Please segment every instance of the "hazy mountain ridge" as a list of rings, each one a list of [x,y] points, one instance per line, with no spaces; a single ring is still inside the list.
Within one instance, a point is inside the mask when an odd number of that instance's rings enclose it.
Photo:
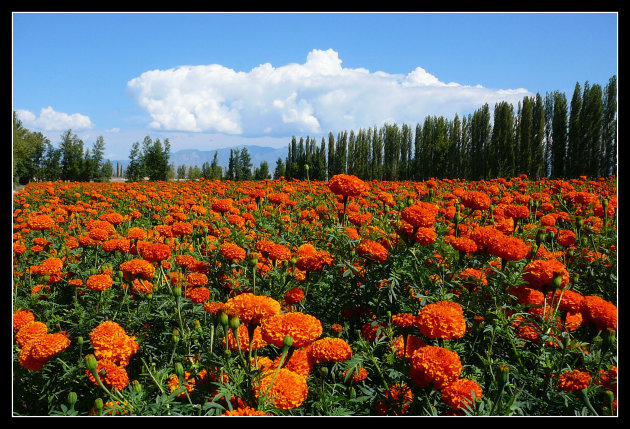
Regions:
[[[200,169],[205,161],[211,164],[214,158],[215,152],[217,152],[218,165],[227,169],[231,150],[246,147],[250,155],[253,167],[259,167],[262,161],[267,161],[270,172],[274,169],[278,158],[281,158],[284,162],[288,152],[288,146],[283,148],[276,148],[263,146],[250,145],[222,148],[210,150],[185,149],[170,153],[169,163],[174,164],[176,169],[179,165],[184,165],[187,167],[197,165]],[[125,169],[129,163],[129,159],[111,160],[115,169],[117,163]]]

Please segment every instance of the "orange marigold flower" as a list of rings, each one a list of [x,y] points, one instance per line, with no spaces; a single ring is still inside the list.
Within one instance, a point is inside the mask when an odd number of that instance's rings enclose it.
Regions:
[[[126,237],[127,239],[134,240],[143,240],[147,238],[147,232],[143,229],[136,227],[130,227],[128,231]]]
[[[52,229],[55,225],[53,218],[45,214],[41,214],[39,215],[34,215],[29,217],[27,224],[30,229],[40,231],[45,230]]]
[[[53,275],[60,274],[63,267],[63,261],[59,258],[55,257],[51,257],[46,259],[33,270],[33,274],[38,274],[43,276],[47,275],[51,276]]]
[[[353,175],[341,174],[333,175],[328,182],[328,187],[334,194],[346,197],[358,197],[369,189],[369,186],[359,178]]]
[[[459,237],[445,238],[445,242],[451,245],[454,249],[464,253],[475,253],[478,249],[477,243],[469,237],[461,236]]]
[[[556,238],[557,243],[564,247],[570,247],[575,245],[576,235],[573,231],[569,230],[560,230],[557,235]]]
[[[186,297],[190,299],[194,303],[202,303],[208,300],[210,297],[211,292],[207,287],[199,286],[198,287],[194,287],[186,289]]]
[[[470,234],[470,238],[475,241],[480,251],[488,247],[491,238],[498,235],[504,235],[501,231],[496,228],[492,226],[481,226],[473,229]]]
[[[304,295],[304,290],[299,287],[294,287],[286,292],[284,296],[284,301],[286,305],[291,306],[296,304],[304,299],[305,293]]]
[[[42,369],[46,363],[46,361],[41,361],[36,359],[32,357],[32,351],[35,341],[30,341],[23,346],[20,351],[18,357],[18,362],[22,367],[31,371],[37,371]]]
[[[426,387],[432,384],[435,389],[440,389],[449,383],[458,379],[462,370],[462,366],[458,353],[445,348],[427,345],[416,350],[412,355],[410,359],[411,366],[410,375],[415,384],[421,387]]]
[[[563,372],[558,378],[558,388],[565,392],[571,392],[580,390],[584,389],[588,387],[592,378],[590,372],[576,369],[575,370]]]
[[[142,278],[146,280],[150,279],[154,276],[155,272],[155,267],[148,261],[144,259],[132,259],[132,260],[124,262],[120,264],[119,268],[123,273],[125,279],[130,280],[136,278]]]
[[[193,231],[193,224],[189,222],[174,222],[172,225],[172,234],[177,237],[182,236],[190,235]]]
[[[132,356],[138,351],[139,347],[134,337],[128,336],[125,331],[120,325],[113,321],[105,321],[100,324],[90,332],[90,342],[94,350],[95,357],[100,360],[109,360],[121,366],[127,366]]]
[[[598,330],[611,329],[617,331],[617,307],[612,303],[597,296],[584,296],[581,305],[581,312],[583,316],[585,324],[593,324]]]
[[[416,232],[413,238],[415,242],[419,243],[423,246],[427,246],[435,242],[437,238],[437,234],[434,228],[429,228],[419,227]]]
[[[379,400],[376,404],[376,412],[380,415],[385,415],[390,413],[394,415],[400,415],[404,414],[409,410],[414,398],[411,388],[404,383],[397,383],[390,386],[389,390],[383,390],[384,400]]]
[[[371,259],[377,262],[382,263],[387,260],[389,255],[387,249],[379,243],[373,240],[365,239],[359,244],[357,248],[357,252],[359,255],[366,256]]]
[[[308,385],[305,377],[285,368],[281,368],[277,373],[275,380],[274,378],[275,370],[269,370],[264,372],[259,382],[255,383],[253,387],[254,393],[257,400],[266,394],[267,399],[274,407],[286,410],[293,409],[301,406],[308,394]]]
[[[466,207],[475,210],[485,210],[489,208],[491,203],[490,197],[486,194],[482,192],[474,191],[466,191],[461,197],[461,203]]]
[[[323,329],[320,320],[311,315],[299,312],[294,312],[290,313],[280,313],[267,317],[261,321],[261,329],[262,338],[267,342],[277,347],[283,347],[284,339],[286,335],[293,337],[293,347],[298,348],[307,346],[321,336]]]
[[[22,348],[28,343],[47,334],[48,328],[46,324],[42,322],[38,321],[32,321],[23,325],[18,331],[15,335],[15,340],[18,347]]]
[[[70,339],[63,333],[60,332],[56,333],[48,333],[34,339],[30,353],[32,358],[42,362],[46,362],[55,355],[67,349],[70,344]]]
[[[516,296],[519,304],[530,306],[539,306],[544,304],[544,294],[540,290],[525,286],[519,286],[510,289],[510,294]]]
[[[157,262],[168,259],[171,255],[171,247],[163,243],[154,243],[143,241],[138,241],[136,247],[140,256],[145,260],[152,262]]]
[[[96,369],[101,381],[107,388],[115,390],[123,390],[129,383],[128,373],[124,367],[119,366],[112,362],[107,360],[98,360]],[[98,383],[91,371],[86,369],[86,374],[93,384],[98,386]]]
[[[223,213],[228,212],[232,209],[233,199],[220,199],[212,202],[211,206],[212,210],[219,213]]]
[[[268,258],[272,261],[287,261],[291,259],[291,250],[286,246],[282,244],[275,244],[268,250]]]
[[[193,375],[190,371],[185,371],[184,376],[184,388],[188,393],[192,393],[195,389],[196,385],[196,381]],[[171,393],[175,392],[181,388],[179,377],[175,374],[172,374],[167,382],[167,386],[168,386]],[[175,396],[180,399],[186,397],[186,392],[182,391]]]
[[[203,309],[207,312],[211,314],[217,315],[222,311],[224,310],[225,304],[221,302],[207,302],[203,304]]]
[[[430,203],[419,201],[403,209],[401,213],[401,218],[406,222],[416,228],[424,227],[427,228],[434,226],[439,209],[437,205]]]
[[[560,288],[564,288],[569,282],[569,274],[564,264],[556,259],[536,259],[526,265],[523,270],[522,278],[533,288],[540,289],[546,286],[551,286],[555,276],[561,276]]]
[[[197,272],[193,272],[187,274],[185,279],[189,286],[204,286],[208,284],[208,278],[205,274]]]
[[[353,353],[350,345],[343,339],[335,337],[326,337],[315,341],[311,345],[310,350],[310,354],[315,363],[330,362],[340,362],[345,361],[351,358]]]
[[[429,304],[422,308],[416,318],[416,325],[422,334],[429,338],[438,338],[447,339],[462,338],[466,331],[466,322],[463,316],[463,308],[458,304],[451,301],[441,301],[434,304]]]
[[[256,325],[266,318],[278,314],[281,309],[281,304],[273,298],[262,295],[255,295],[251,293],[243,293],[230,298],[225,304],[225,310],[236,313],[242,323]]]
[[[478,383],[473,380],[461,378],[446,385],[441,392],[441,398],[443,402],[454,410],[462,409],[473,405],[473,394],[475,399],[482,399],[482,390]]]
[[[113,280],[111,276],[106,274],[97,274],[91,276],[87,279],[86,286],[87,289],[95,291],[103,291],[109,289],[113,284]]]
[[[487,249],[489,253],[507,261],[517,261],[527,257],[531,249],[531,248],[525,241],[518,237],[502,235],[496,235],[490,238],[488,242]]]
[[[360,382],[368,378],[368,371],[363,367],[355,367],[347,369],[343,372],[344,381]]]
[[[525,219],[530,215],[530,211],[528,207],[523,205],[513,204],[509,204],[503,207],[503,212],[505,215],[514,219]]]
[[[35,316],[30,310],[26,309],[21,309],[13,312],[13,330],[16,331],[20,330],[26,324],[35,320]]]
[[[553,303],[556,304],[559,302],[559,310],[562,311],[580,312],[582,307],[583,295],[575,291],[564,288],[566,289],[557,290],[553,296],[551,292],[548,292],[548,301],[551,301],[553,298]]]
[[[243,261],[246,257],[247,253],[245,249],[233,243],[225,242],[220,246],[220,253],[226,258],[234,262],[238,262]]]

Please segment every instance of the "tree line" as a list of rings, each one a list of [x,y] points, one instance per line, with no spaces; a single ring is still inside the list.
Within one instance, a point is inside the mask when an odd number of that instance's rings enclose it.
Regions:
[[[504,101],[495,104],[492,114],[487,103],[472,113],[461,117],[456,113],[453,119],[429,115],[413,127],[407,124],[391,124],[338,132],[336,136],[331,132],[318,143],[316,138],[291,138],[286,159],[278,158],[273,173],[265,160],[254,168],[247,147],[231,149],[227,168],[219,167],[217,151],[211,164],[206,161],[202,166],[176,167],[170,163],[170,142],[145,137],[143,142],[132,143],[127,169],[117,165],[115,170],[110,160],[104,160],[105,142],[101,135],[90,148],[71,130],[64,131],[58,149],[41,133],[27,130],[13,112],[13,175],[15,183],[25,184],[33,180],[108,181],[112,176],[125,177],[128,181],[153,180],[196,180],[200,178],[224,180],[261,180],[273,178],[326,180],[336,174],[352,174],[364,180],[427,180],[431,178],[455,178],[477,180],[526,174],[533,179],[542,178],[604,177],[617,173],[617,78],[614,74],[605,86],[576,83],[570,102],[564,93],[556,91],[524,97],[516,107]]]
[[[602,177],[615,174],[617,167],[617,75],[611,77],[605,86],[576,83],[570,103],[564,93],[556,91],[524,97],[516,107],[506,102],[496,103],[492,114],[487,103],[472,113],[460,118],[457,114],[452,120],[439,116],[428,116],[413,128],[406,124],[385,124],[379,127],[339,132],[336,136],[331,132],[318,143],[315,138],[292,138],[285,161],[278,159],[275,172],[287,178],[325,180],[336,174],[352,174],[364,180],[426,180],[430,178],[457,178],[477,180],[499,177],[513,177],[524,173],[534,179],[543,177],[568,178],[581,176]]]
[[[66,130],[61,136],[61,141],[57,147],[53,146],[48,138],[40,132],[34,132],[25,128],[13,111],[13,183],[23,185],[34,180],[45,181],[109,181],[114,173],[114,169],[110,160],[104,160],[105,144],[103,137],[99,136],[91,147],[87,147],[81,139],[70,129]]]

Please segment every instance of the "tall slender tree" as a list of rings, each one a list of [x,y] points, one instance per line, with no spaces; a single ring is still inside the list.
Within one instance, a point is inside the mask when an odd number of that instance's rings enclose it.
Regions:
[[[551,143],[552,147],[551,152],[552,156],[551,163],[551,178],[563,178],[569,173],[567,164],[568,158],[567,150],[568,138],[568,126],[569,120],[568,116],[569,112],[568,102],[565,94],[558,91],[553,92],[553,112],[552,135]]]
[[[602,124],[602,138],[603,154],[600,172],[602,176],[607,176],[616,173],[617,165],[617,78],[615,74],[609,80],[604,90],[604,100]]]

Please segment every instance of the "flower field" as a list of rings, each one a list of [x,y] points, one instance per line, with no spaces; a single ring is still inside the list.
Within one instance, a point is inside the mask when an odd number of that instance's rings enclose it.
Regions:
[[[13,415],[260,416],[560,416],[617,414],[617,179],[530,180],[526,176],[482,181],[432,180],[421,182],[364,181],[342,173],[326,181],[227,181],[100,183],[63,182],[31,183],[13,196]]]

